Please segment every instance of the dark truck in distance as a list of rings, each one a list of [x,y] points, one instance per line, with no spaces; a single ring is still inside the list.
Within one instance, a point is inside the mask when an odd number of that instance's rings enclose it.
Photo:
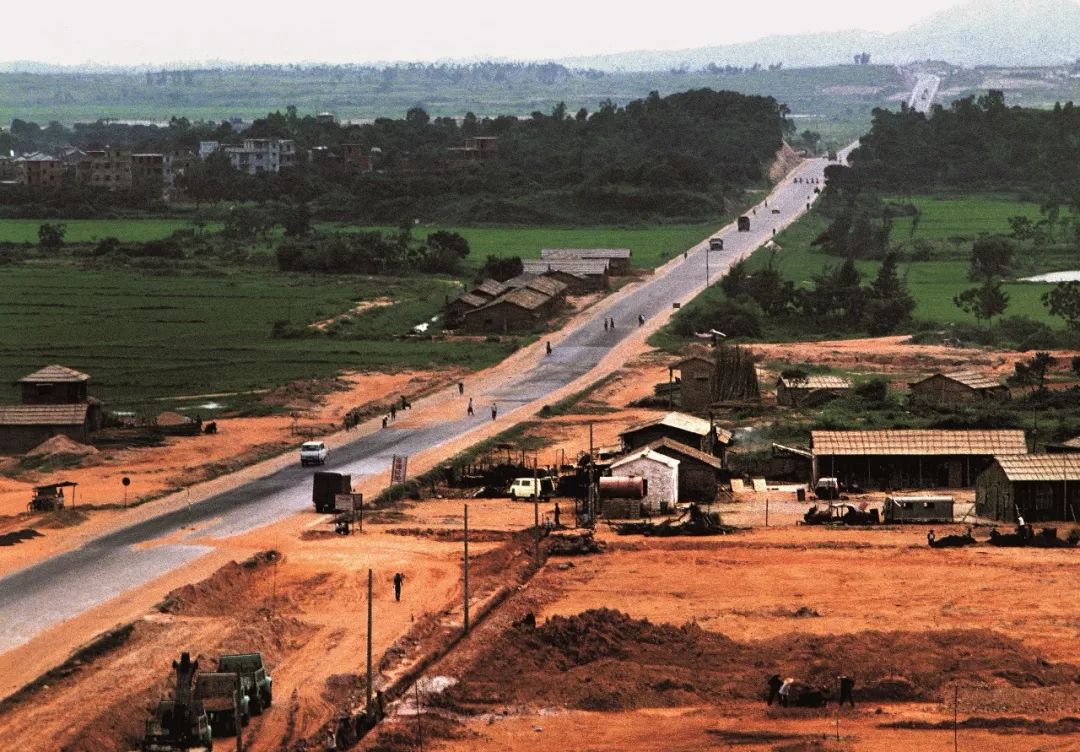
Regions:
[[[240,684],[240,692],[250,700],[248,704],[251,715],[260,715],[265,708],[269,708],[272,703],[272,678],[266,671],[260,653],[243,653],[223,656],[218,660],[217,673],[230,673],[238,675]]]
[[[250,715],[248,694],[241,692],[241,680],[237,673],[215,672],[211,673],[200,673],[196,676],[194,694],[195,700],[201,702],[206,713],[214,736],[234,736],[237,732],[237,712],[241,725],[247,725]]]
[[[335,509],[335,495],[340,494],[348,494],[352,492],[351,483],[351,475],[332,472],[314,472],[313,477],[313,494],[312,499],[316,511],[320,513],[333,513]]]
[[[738,217],[737,222],[737,230],[740,232],[750,232],[750,218],[746,215]]]

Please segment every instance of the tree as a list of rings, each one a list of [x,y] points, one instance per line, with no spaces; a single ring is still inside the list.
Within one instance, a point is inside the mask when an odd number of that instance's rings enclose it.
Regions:
[[[489,254],[478,275],[478,282],[489,277],[501,282],[505,281],[523,273],[523,265],[520,257],[516,256],[510,257],[500,257]]]
[[[996,277],[1003,277],[1010,273],[1015,247],[1010,240],[1001,236],[984,236],[979,237],[973,244],[969,273],[969,279],[974,281],[987,280]]]
[[[1071,372],[1075,375],[1080,376],[1080,356],[1073,356],[1070,362],[1070,368]]]
[[[301,237],[310,233],[311,229],[311,213],[306,203],[290,204],[284,209],[281,223],[286,237]]]
[[[1048,371],[1058,362],[1049,352],[1040,351],[1026,361],[1018,361],[1014,367],[1014,374],[1008,380],[1011,384],[1031,387],[1037,391],[1044,391]]]
[[[66,232],[66,226],[62,224],[43,223],[38,230],[39,245],[43,250],[54,251],[59,250],[64,244],[64,240]]]
[[[875,378],[867,381],[855,387],[853,390],[856,396],[870,403],[879,404],[886,401],[888,394],[888,383],[885,379]]]
[[[1009,296],[1001,287],[1000,281],[986,280],[982,286],[968,289],[953,298],[954,305],[965,312],[975,316],[979,320],[984,320],[988,322],[995,316],[1001,315],[1007,309]]]
[[[1065,320],[1069,328],[1075,331],[1080,329],[1080,282],[1071,281],[1056,284],[1052,290],[1044,294],[1041,299],[1044,306],[1048,308],[1051,315],[1058,316]]]
[[[910,320],[916,304],[903,280],[899,277],[896,253],[888,253],[883,261],[875,278],[866,293],[866,307],[865,318],[867,329],[872,336],[879,336],[894,331]]]
[[[748,294],[749,287],[748,283],[749,279],[749,275],[745,259],[741,258],[729,268],[727,273],[721,279],[719,284],[725,295],[731,299],[736,299],[744,296]]]

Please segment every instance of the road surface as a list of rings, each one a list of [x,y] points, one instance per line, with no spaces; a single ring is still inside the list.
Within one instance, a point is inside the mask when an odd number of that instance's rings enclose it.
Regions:
[[[712,236],[724,239],[724,250],[710,252],[708,238],[687,251],[686,258],[635,287],[617,293],[612,304],[568,329],[551,356],[540,356],[535,365],[476,399],[476,417],[436,415],[422,427],[380,430],[334,451],[325,469],[353,474],[354,478],[386,471],[394,454],[414,455],[465,435],[490,421],[489,405],[494,401],[499,405],[500,424],[513,425],[513,410],[539,399],[594,370],[613,347],[637,329],[639,314],[648,319],[672,308],[674,303],[686,303],[705,287],[706,263],[713,283],[737,260],[746,256],[800,216],[815,198],[814,187],[823,187],[824,158],[802,162],[751,214],[751,232],[739,232],[731,225]],[[223,538],[255,529],[310,508],[311,470],[293,466],[228,492],[127,527],[0,579],[0,653],[23,644],[46,628],[77,615],[204,555],[209,549],[194,542],[198,538]],[[605,331],[601,316],[614,317],[615,329]],[[168,543],[140,546],[168,536]],[[445,410],[445,405],[433,405],[429,411]]]
[[[928,113],[940,87],[941,80],[939,76],[932,74],[919,74],[911,95],[908,101],[908,107],[920,112]]]

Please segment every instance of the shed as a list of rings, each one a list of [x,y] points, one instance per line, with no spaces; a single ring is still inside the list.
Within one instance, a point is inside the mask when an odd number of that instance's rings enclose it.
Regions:
[[[708,503],[715,501],[722,480],[727,477],[723,461],[719,458],[669,438],[662,438],[648,444],[645,448],[679,461],[678,477],[679,499]]]
[[[1080,513],[1080,454],[1033,454],[996,457],[992,465],[978,477],[976,488],[976,513],[981,517],[1011,522],[1016,521],[1017,512],[1028,522],[1053,520],[1075,521]]]
[[[521,332],[530,330],[550,312],[554,302],[553,298],[530,289],[518,288],[510,291],[480,308],[464,313],[464,327],[467,331],[500,333]]]
[[[898,488],[956,488],[973,486],[976,478],[991,465],[995,456],[1025,454],[1027,449],[1024,431],[1016,429],[977,430],[903,429],[878,430],[833,430],[811,431],[811,446],[814,454],[813,477],[837,477],[844,485],[886,490]]]
[[[886,496],[884,510],[885,523],[954,523],[954,499],[950,496],[927,496]]]
[[[683,409],[695,412],[707,411],[712,402],[711,382],[716,366],[715,360],[708,355],[701,353],[694,353],[670,366],[670,371],[679,371],[679,399],[680,405]]]
[[[608,264],[606,260],[594,259],[587,260],[571,259],[524,259],[522,263],[524,272],[542,275],[552,275],[569,286],[569,291],[576,293],[604,290],[608,288]]]
[[[776,383],[777,404],[791,406],[816,405],[840,396],[851,389],[852,385],[850,380],[842,377],[831,375],[809,375],[804,378],[791,378],[780,375]]]
[[[21,399],[23,405],[46,404],[73,404],[87,401],[87,386],[90,379],[89,375],[61,365],[54,364],[42,368],[18,380],[21,390]]]
[[[460,325],[463,321],[466,313],[473,311],[486,305],[490,302],[488,299],[470,292],[466,292],[446,305],[444,309],[444,320],[447,326],[455,326]]]
[[[710,421],[680,412],[670,412],[665,414],[631,426],[619,434],[625,448],[628,451],[640,448],[660,439],[667,438],[721,458],[722,463],[725,451],[732,439],[732,432],[715,427]]]
[[[20,454],[32,449],[51,437],[58,435],[63,435],[84,444],[92,431],[99,427],[100,415],[100,405],[96,401],[71,404],[47,404],[0,406],[0,454]]]
[[[1010,399],[1010,391],[1005,385],[985,374],[971,370],[944,373],[936,373],[921,380],[909,384],[912,400],[924,404],[950,404],[958,402],[972,402],[982,400],[1004,401]]]
[[[545,260],[602,260],[607,262],[609,274],[617,276],[623,276],[631,274],[631,250],[626,248],[566,248],[552,249],[541,249],[541,258]]]
[[[647,482],[647,492],[641,503],[645,507],[655,512],[671,508],[679,499],[679,461],[649,449],[642,449],[625,456],[613,462],[611,468],[613,474],[646,478]]]

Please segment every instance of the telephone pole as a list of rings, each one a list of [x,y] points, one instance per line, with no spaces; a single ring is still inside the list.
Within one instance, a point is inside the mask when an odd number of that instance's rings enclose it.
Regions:
[[[367,599],[367,630],[366,653],[366,705],[367,711],[370,717],[372,706],[373,673],[372,660],[372,639],[373,617],[372,603],[373,589],[373,570],[369,569],[368,576]]]
[[[464,626],[464,634],[468,634],[470,629],[469,608],[469,549],[468,526],[468,505],[464,504],[464,563],[463,578],[464,586],[463,609],[464,618],[463,622]]]

